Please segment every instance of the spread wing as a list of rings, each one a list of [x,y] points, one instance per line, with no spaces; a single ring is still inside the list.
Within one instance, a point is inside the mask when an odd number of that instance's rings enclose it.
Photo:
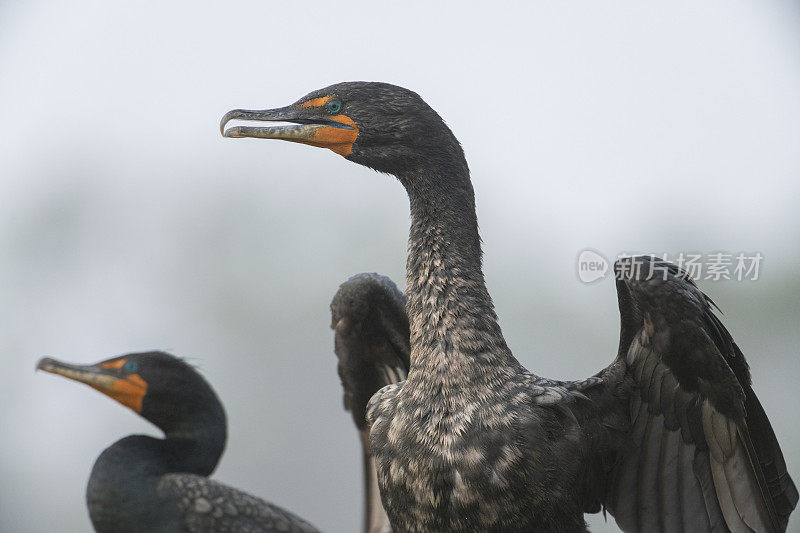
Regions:
[[[629,400],[630,444],[619,456],[604,503],[623,531],[785,531],[789,515],[798,501],[798,493],[788,474],[783,456],[769,421],[751,387],[749,369],[743,355],[712,309],[713,304],[678,267],[654,258],[640,257],[623,259],[615,265],[622,325],[618,363],[624,361],[632,388]]]
[[[156,488],[161,499],[172,502],[182,520],[180,530],[195,533],[214,531],[223,531],[243,533],[318,533],[317,529],[307,522],[290,512],[246,493],[204,477],[185,473],[173,473],[162,476]]]
[[[364,463],[365,503],[364,531],[370,533],[390,531],[389,522],[381,502],[374,462],[369,450],[369,431],[366,424],[366,410],[369,400],[377,391],[385,386],[405,380],[409,367],[409,324],[405,308],[405,297],[389,278],[376,274],[357,274],[341,285],[331,304],[332,326],[335,332],[335,350],[338,360],[338,372],[343,385],[345,408],[351,412],[361,439]]]

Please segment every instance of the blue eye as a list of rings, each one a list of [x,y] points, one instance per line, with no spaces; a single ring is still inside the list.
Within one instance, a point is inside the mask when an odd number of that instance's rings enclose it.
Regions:
[[[339,100],[330,100],[326,105],[326,111],[330,114],[336,114],[341,111],[342,105]]]
[[[128,361],[123,365],[123,370],[128,373],[136,373],[138,370],[138,364],[134,361]]]

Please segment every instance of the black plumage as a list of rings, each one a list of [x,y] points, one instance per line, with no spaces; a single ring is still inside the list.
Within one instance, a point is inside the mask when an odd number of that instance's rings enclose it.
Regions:
[[[359,429],[366,429],[366,406],[372,395],[383,386],[405,380],[409,366],[409,324],[405,310],[406,298],[389,278],[377,274],[363,273],[352,277],[342,284],[331,302],[332,328],[335,332],[335,351],[339,360],[338,371],[345,393],[344,401],[346,409],[352,412],[354,422]]]
[[[437,113],[412,91],[384,83],[350,82],[319,89],[285,108],[263,111],[234,110],[222,118],[224,136],[283,139],[328,148],[354,162],[397,176],[409,195],[411,218],[406,286],[411,371],[404,382],[383,387],[370,401],[366,414],[370,429],[370,450],[374,458],[384,506],[395,531],[583,531],[583,513],[607,509],[625,531],[783,531],[798,498],[770,424],[751,388],[748,367],[740,351],[713,312],[710,301],[678,268],[653,258],[628,259],[615,264],[622,324],[618,354],[610,366],[588,379],[576,382],[552,381],[529,372],[513,357],[502,335],[482,274],[481,248],[469,169],[458,141]],[[224,128],[231,119],[295,122],[296,126]]]
[[[90,517],[96,532],[143,532],[317,532],[312,525],[282,508],[208,478],[216,467],[226,442],[226,416],[222,405],[208,382],[191,366],[182,360],[161,351],[123,355],[92,365],[72,365],[47,358],[40,360],[36,368],[85,383],[132,409],[165,432],[163,439],[133,434],[114,443],[99,456],[90,475],[86,496]]]
[[[351,413],[358,429],[362,446],[365,500],[363,530],[367,533],[379,533],[391,530],[380,498],[374,461],[369,449],[369,431],[366,425],[366,406],[372,395],[384,386],[404,380],[408,374],[409,364],[409,326],[405,308],[405,297],[389,278],[376,274],[365,273],[354,276],[342,284],[331,302],[332,328],[335,332],[335,350],[338,360],[338,371],[344,390],[344,406]]]

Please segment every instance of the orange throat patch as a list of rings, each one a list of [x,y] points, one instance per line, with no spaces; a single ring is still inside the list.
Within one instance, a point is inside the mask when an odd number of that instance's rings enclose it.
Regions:
[[[328,126],[317,129],[313,137],[303,142],[307,144],[319,147],[327,148],[344,157],[350,154],[354,143],[358,137],[359,131],[352,119],[345,115],[337,115],[329,118],[333,121],[350,126],[350,128],[341,128]]]

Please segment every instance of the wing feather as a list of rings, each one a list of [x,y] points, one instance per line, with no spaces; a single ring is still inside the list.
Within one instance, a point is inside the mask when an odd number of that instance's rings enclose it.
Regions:
[[[638,531],[658,531],[660,510],[657,480],[662,441],[663,420],[660,415],[648,417],[642,447],[638,469],[637,484],[637,491],[639,495],[639,505],[637,510],[638,518]]]
[[[705,511],[710,521],[711,531],[729,531],[723,516],[711,471],[711,461],[709,451],[696,451],[693,463],[693,471],[702,493]]]
[[[345,406],[352,413],[354,421],[359,431],[363,457],[365,510],[363,528],[366,533],[381,533],[392,529],[382,504],[373,457],[369,450],[369,430],[366,418],[368,402],[382,388],[403,381],[408,374],[410,349],[408,320],[405,310],[405,297],[389,278],[375,274],[357,274],[341,285],[331,304],[332,327],[335,331],[335,352],[339,360],[338,369],[344,390]]]
[[[679,458],[677,463],[679,487],[679,496],[682,514],[681,519],[681,528],[675,530],[691,531],[694,527],[701,531],[712,531],[709,514],[706,509],[705,499],[703,497],[702,484],[697,482],[693,470],[696,446],[689,444],[682,440],[684,445],[678,447]]]
[[[619,359],[624,359],[632,385],[629,402],[631,446],[624,449],[617,461],[605,503],[624,531],[736,531],[777,532],[785,530],[789,515],[799,500],[770,424],[751,388],[746,360],[719,319],[713,314],[712,303],[679,268],[654,259],[636,258],[665,265],[668,275],[657,269],[619,269],[623,262],[614,265],[619,276],[618,287],[622,325]],[[754,438],[747,427],[751,422],[760,430]]]
[[[650,413],[655,414],[661,414],[665,416],[661,408],[661,386],[663,381],[663,377],[668,371],[665,365],[659,362],[656,366],[651,381],[648,386],[648,404]]]
[[[679,531],[682,527],[681,514],[681,501],[679,493],[679,477],[678,465],[680,454],[681,438],[678,432],[664,427],[664,434],[661,449],[660,465],[658,470],[660,515],[660,530],[665,531]]]
[[[679,385],[677,381],[671,372],[665,371],[663,375],[661,383],[660,399],[659,406],[660,412],[664,414],[666,427],[673,432],[681,427],[678,417],[678,413],[676,409],[678,403]]]

